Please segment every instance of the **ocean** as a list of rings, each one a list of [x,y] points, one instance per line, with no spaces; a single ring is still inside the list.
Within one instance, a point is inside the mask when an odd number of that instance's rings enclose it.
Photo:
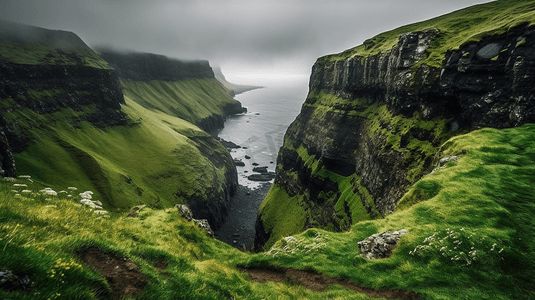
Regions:
[[[254,164],[258,164],[259,167],[268,167],[268,171],[274,171],[278,152],[282,145],[285,132],[289,125],[298,115],[307,95],[309,78],[305,76],[294,76],[276,80],[264,80],[252,84],[264,87],[236,95],[235,99],[241,102],[243,106],[247,108],[247,113],[231,116],[225,121],[224,128],[217,134],[220,138],[233,142],[243,148],[230,150],[232,157],[245,163],[245,167],[237,166],[239,184],[253,189],[259,187],[261,183],[248,180],[247,176],[252,175]]]

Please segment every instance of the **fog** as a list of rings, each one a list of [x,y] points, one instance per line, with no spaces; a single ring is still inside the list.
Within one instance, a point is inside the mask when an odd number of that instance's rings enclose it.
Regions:
[[[331,0],[327,1],[313,0],[274,0],[270,1],[248,0],[149,0],[4,0],[0,4],[0,19],[52,29],[71,31],[77,34],[90,46],[111,46],[124,49],[155,53],[182,59],[208,59],[212,65],[219,65],[229,80],[238,79],[244,76],[292,76],[296,74],[308,75],[312,65],[317,58],[328,54],[337,53],[360,44],[365,40],[381,32],[457,10],[468,6],[491,1],[461,0]]]

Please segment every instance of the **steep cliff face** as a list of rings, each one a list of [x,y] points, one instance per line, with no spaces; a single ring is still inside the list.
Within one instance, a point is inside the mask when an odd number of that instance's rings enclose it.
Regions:
[[[65,112],[65,117],[74,125],[85,120],[99,127],[126,124],[125,116],[120,109],[124,101],[118,80],[113,70],[104,62],[79,38],[74,33],[48,30],[35,27],[0,21],[0,83],[1,115],[0,124],[2,132],[0,138],[2,145],[2,168],[7,176],[15,176],[15,167],[11,152],[19,153],[25,150],[30,143],[34,142],[30,130],[47,126],[47,119],[32,117]]]
[[[0,162],[5,176],[31,175],[34,182],[60,190],[69,187],[94,191],[93,198],[102,202],[106,209],[125,209],[142,203],[155,207],[169,207],[179,203],[189,203],[196,218],[208,219],[212,226],[217,227],[223,220],[230,197],[237,189],[237,173],[230,154],[218,141],[194,125],[167,111],[144,107],[150,100],[134,99],[124,96],[120,80],[113,69],[73,33],[50,30],[0,21]],[[156,60],[147,60],[145,69],[129,69],[129,74],[138,78],[185,78],[188,83],[179,87],[188,94],[201,95],[213,101],[219,110],[226,111],[222,104],[238,105],[215,80],[207,62],[195,63],[188,66],[185,73],[163,68]],[[142,84],[137,89],[142,94],[161,93],[162,86],[155,86],[148,92]],[[154,105],[165,105],[165,100],[159,99]],[[166,105],[173,107],[179,105],[171,101]],[[188,100],[193,104],[199,97]],[[193,75],[203,79],[191,79]],[[225,101],[219,101],[222,94]]]
[[[134,99],[139,103],[150,109],[157,109],[191,122],[207,132],[212,132],[223,127],[224,122],[226,117],[233,114],[241,113],[245,110],[240,103],[232,98],[231,92],[221,85],[216,79],[208,61],[203,60],[187,61],[169,58],[165,56],[148,53],[126,52],[119,52],[111,50],[101,49],[98,54],[116,70],[121,81],[125,95]],[[152,95],[141,92],[151,88]]]
[[[308,227],[322,227],[334,230],[344,230],[358,221],[385,216],[396,208],[396,204],[410,186],[434,167],[441,144],[451,136],[484,127],[505,128],[535,121],[535,105],[533,80],[535,57],[535,28],[528,26],[532,20],[523,16],[518,20],[504,12],[493,15],[492,10],[506,7],[530,13],[534,10],[519,1],[515,1],[506,6],[504,2],[489,4],[486,9],[480,6],[395,30],[366,41],[363,45],[337,55],[320,58],[313,67],[310,82],[310,91],[300,114],[288,129],[283,147],[279,153],[275,184],[262,205],[258,219],[255,246],[259,249],[267,242],[268,246],[280,237],[300,231]],[[475,28],[486,31],[468,36],[457,24],[464,20],[470,20]],[[482,18],[473,17],[477,11]]]

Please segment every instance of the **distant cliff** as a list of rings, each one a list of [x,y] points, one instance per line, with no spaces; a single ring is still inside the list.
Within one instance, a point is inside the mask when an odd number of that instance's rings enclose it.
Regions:
[[[113,70],[77,36],[70,32],[50,30],[8,22],[0,20],[0,95],[1,103],[0,112],[2,168],[7,176],[14,176],[15,167],[11,152],[20,153],[34,140],[30,133],[32,129],[45,126],[47,121],[36,116],[55,114],[68,110],[73,113],[64,115],[74,125],[86,120],[99,127],[125,124],[125,116],[120,109],[124,101],[118,80]]]
[[[249,91],[256,89],[262,88],[261,86],[239,85],[228,82],[223,73],[222,72],[221,68],[217,66],[216,66],[211,69],[213,69],[215,78],[220,82],[235,95]]]
[[[487,9],[477,6],[424,22],[403,27],[368,40],[362,45],[339,54],[320,58],[313,67],[310,79],[310,91],[300,114],[287,131],[284,144],[279,153],[275,183],[262,205],[257,222],[256,248],[260,249],[266,243],[271,244],[278,238],[312,227],[320,227],[336,230],[345,230],[358,221],[385,216],[395,210],[397,203],[411,185],[434,168],[441,144],[452,136],[483,127],[505,128],[535,122],[535,106],[533,78],[535,74],[535,30],[522,12],[532,10],[522,1],[503,2],[487,4]],[[506,13],[497,6],[505,6],[510,10]],[[489,11],[501,11],[500,18]]]
[[[216,80],[214,73],[208,62],[204,60],[190,61],[179,60],[156,54],[133,52],[122,52],[106,49],[98,49],[100,56],[105,60],[116,70],[121,81],[124,93],[128,97],[135,98],[137,102],[150,109],[157,109],[188,121],[208,132],[212,132],[223,127],[224,119],[230,115],[240,113],[245,110],[240,103],[232,98],[233,94]],[[148,90],[152,90],[150,94],[143,93]]]
[[[94,199],[102,202],[106,209],[121,210],[140,204],[156,207],[171,207],[178,203],[189,203],[196,219],[207,219],[215,228],[223,221],[230,198],[237,188],[237,173],[230,154],[220,143],[207,133],[173,113],[159,108],[163,107],[184,108],[192,110],[191,116],[203,117],[194,120],[211,128],[210,117],[218,121],[235,108],[242,108],[216,80],[207,62],[184,63],[155,55],[140,55],[131,65],[125,60],[126,67],[119,67],[115,70],[73,33],[40,28],[0,21],[0,161],[4,176],[29,175],[35,183],[61,190],[70,187],[92,191]],[[172,97],[135,97],[131,94],[123,95],[122,88],[130,83],[140,95],[161,95],[167,93],[181,93],[181,102]],[[137,80],[151,80],[146,82],[118,78],[116,72]],[[204,101],[211,103],[213,110],[203,109]],[[177,80],[170,83],[162,79]]]

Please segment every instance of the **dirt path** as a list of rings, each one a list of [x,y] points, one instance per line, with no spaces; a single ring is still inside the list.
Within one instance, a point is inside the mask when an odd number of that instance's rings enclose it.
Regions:
[[[296,284],[301,285],[308,289],[316,291],[324,291],[329,285],[336,284],[341,285],[357,292],[365,294],[372,297],[381,297],[391,299],[414,300],[419,300],[418,295],[414,292],[398,290],[377,290],[356,285],[346,281],[329,278],[315,272],[299,270],[291,268],[287,270],[272,270],[257,268],[245,268],[241,271],[249,273],[253,281],[261,283],[265,283],[269,281],[278,282],[286,282],[290,284]]]
[[[255,227],[256,219],[259,207],[262,201],[269,190],[271,183],[264,183],[259,188],[252,190],[243,186],[239,186],[237,193],[232,199],[231,203],[228,209],[228,214],[223,224],[219,229],[215,231],[215,237],[220,240],[241,250],[245,249],[250,251],[251,249],[255,233]]]

